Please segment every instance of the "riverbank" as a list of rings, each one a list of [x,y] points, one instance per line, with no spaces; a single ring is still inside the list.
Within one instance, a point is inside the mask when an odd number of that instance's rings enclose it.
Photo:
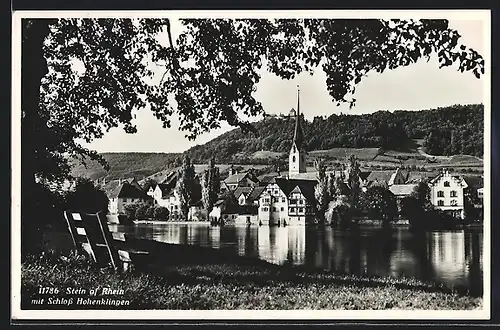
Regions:
[[[434,309],[467,310],[481,308],[483,299],[469,296],[464,292],[453,291],[438,285],[426,283],[413,279],[380,278],[333,274],[326,271],[310,270],[301,267],[272,265],[257,259],[246,257],[237,257],[226,251],[141,240],[137,240],[132,244],[155,252],[150,264],[142,269],[137,268],[130,272],[119,274],[107,269],[97,269],[83,259],[60,252],[47,253],[42,257],[38,256],[29,258],[22,263],[22,307],[28,309],[98,309],[103,307],[96,305],[75,306],[39,305],[30,304],[35,299],[40,298],[38,291],[40,287],[54,287],[65,293],[68,288],[109,288],[115,290],[124,290],[119,294],[108,298],[126,301],[127,305],[105,307],[115,309],[360,309]],[[63,294],[59,298],[69,299],[75,296]]]
[[[133,224],[142,224],[161,225],[166,224],[187,225],[194,224],[199,225],[210,225],[210,221],[169,221],[149,220],[133,220]]]

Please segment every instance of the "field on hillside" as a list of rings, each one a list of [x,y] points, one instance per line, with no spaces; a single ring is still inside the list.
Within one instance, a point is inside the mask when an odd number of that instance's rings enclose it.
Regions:
[[[463,155],[458,155],[447,157],[435,157],[431,155],[423,155],[416,150],[412,151],[398,151],[390,150],[380,153],[379,148],[332,148],[334,149],[312,151],[308,153],[308,172],[314,171],[314,159],[320,157],[325,159],[330,167],[335,167],[345,162],[346,158],[354,154],[359,160],[362,168],[366,170],[385,169],[394,169],[398,167],[414,167],[432,170],[445,167],[460,172],[483,172],[483,160],[475,156]],[[174,158],[179,156],[178,154],[128,153],[102,154],[110,166],[110,171],[106,172],[98,163],[92,163],[86,168],[82,165],[76,166],[72,175],[88,177],[94,179],[105,177],[111,179],[134,177],[140,181],[150,178],[158,182],[164,180],[168,173],[179,168],[172,166]],[[252,156],[248,164],[234,165],[239,172],[252,168],[264,171],[270,168],[270,165],[252,164],[252,158],[257,162],[266,159],[270,160],[285,156],[287,154],[267,151],[260,151]],[[224,178],[227,174],[228,170],[231,165],[227,163],[216,164]],[[206,169],[207,164],[195,164],[195,172],[200,173]],[[282,161],[286,171],[287,160]]]
[[[376,157],[379,152],[379,148],[333,148],[326,150],[318,150],[312,151],[308,153],[311,157],[324,157],[330,159],[337,159],[342,160],[353,155],[360,160],[372,160]]]
[[[93,180],[104,177],[109,180],[132,177],[139,179],[143,178],[163,170],[181,154],[169,153],[103,153],[102,156],[111,167],[108,172],[98,163],[90,160],[86,166],[74,160],[71,161],[75,165],[72,171],[73,176],[89,178]]]

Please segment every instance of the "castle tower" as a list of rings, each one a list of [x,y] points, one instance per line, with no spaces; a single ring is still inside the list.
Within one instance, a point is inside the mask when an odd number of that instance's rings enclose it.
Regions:
[[[306,153],[303,147],[304,138],[302,129],[301,125],[300,108],[300,93],[299,86],[297,86],[297,110],[296,115],[294,135],[292,145],[289,156],[289,176],[292,177],[297,174],[306,172]]]

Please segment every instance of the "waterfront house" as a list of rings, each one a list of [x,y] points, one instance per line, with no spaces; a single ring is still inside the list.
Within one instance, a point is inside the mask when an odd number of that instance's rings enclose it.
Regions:
[[[468,187],[468,186],[464,178],[459,175],[451,175],[448,170],[445,169],[435,177],[429,181],[431,203],[438,209],[458,218],[465,219],[465,210],[464,206],[465,198],[464,199],[465,191]]]
[[[102,187],[104,191],[108,197],[109,201],[109,213],[115,215],[120,214],[124,214],[125,209],[126,205],[137,203],[145,203],[149,204],[153,202],[153,199],[145,193],[142,189],[137,187],[138,186],[134,184],[134,180],[113,180],[108,182]]]

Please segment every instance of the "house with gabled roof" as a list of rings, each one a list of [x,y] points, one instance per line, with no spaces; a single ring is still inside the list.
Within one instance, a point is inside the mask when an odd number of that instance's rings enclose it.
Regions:
[[[258,198],[259,203],[258,217],[262,224],[266,225],[304,225],[314,218],[314,202],[315,204],[314,192],[315,180],[307,180],[293,179],[281,177],[276,177],[264,187],[259,190],[259,194],[254,194],[253,198]]]
[[[443,171],[429,181],[431,203],[438,209],[450,214],[451,215],[463,219],[465,218],[465,210],[464,206],[465,202],[465,190],[469,187],[466,181],[462,176],[450,174],[448,170],[444,169]]]
[[[238,204],[240,205],[244,205],[247,204],[247,199],[251,193],[254,188],[255,187],[237,187],[233,192],[234,197],[238,200]]]
[[[153,199],[145,193],[142,189],[137,187],[138,186],[134,184],[134,180],[113,180],[108,182],[102,186],[103,191],[105,192],[109,200],[109,213],[114,215],[117,214],[124,214],[126,205],[138,203],[146,203],[148,204],[153,202]]]
[[[364,178],[363,182],[365,190],[375,183],[378,184],[386,184],[387,186],[405,184],[407,180],[408,175],[409,174],[399,168],[393,170],[381,170],[371,171],[367,176],[365,172],[364,174],[365,180]]]
[[[233,191],[237,188],[240,187],[251,187],[258,184],[258,180],[255,176],[252,171],[245,171],[247,172],[235,173],[227,177],[223,182],[223,186],[225,186],[228,190]]]

